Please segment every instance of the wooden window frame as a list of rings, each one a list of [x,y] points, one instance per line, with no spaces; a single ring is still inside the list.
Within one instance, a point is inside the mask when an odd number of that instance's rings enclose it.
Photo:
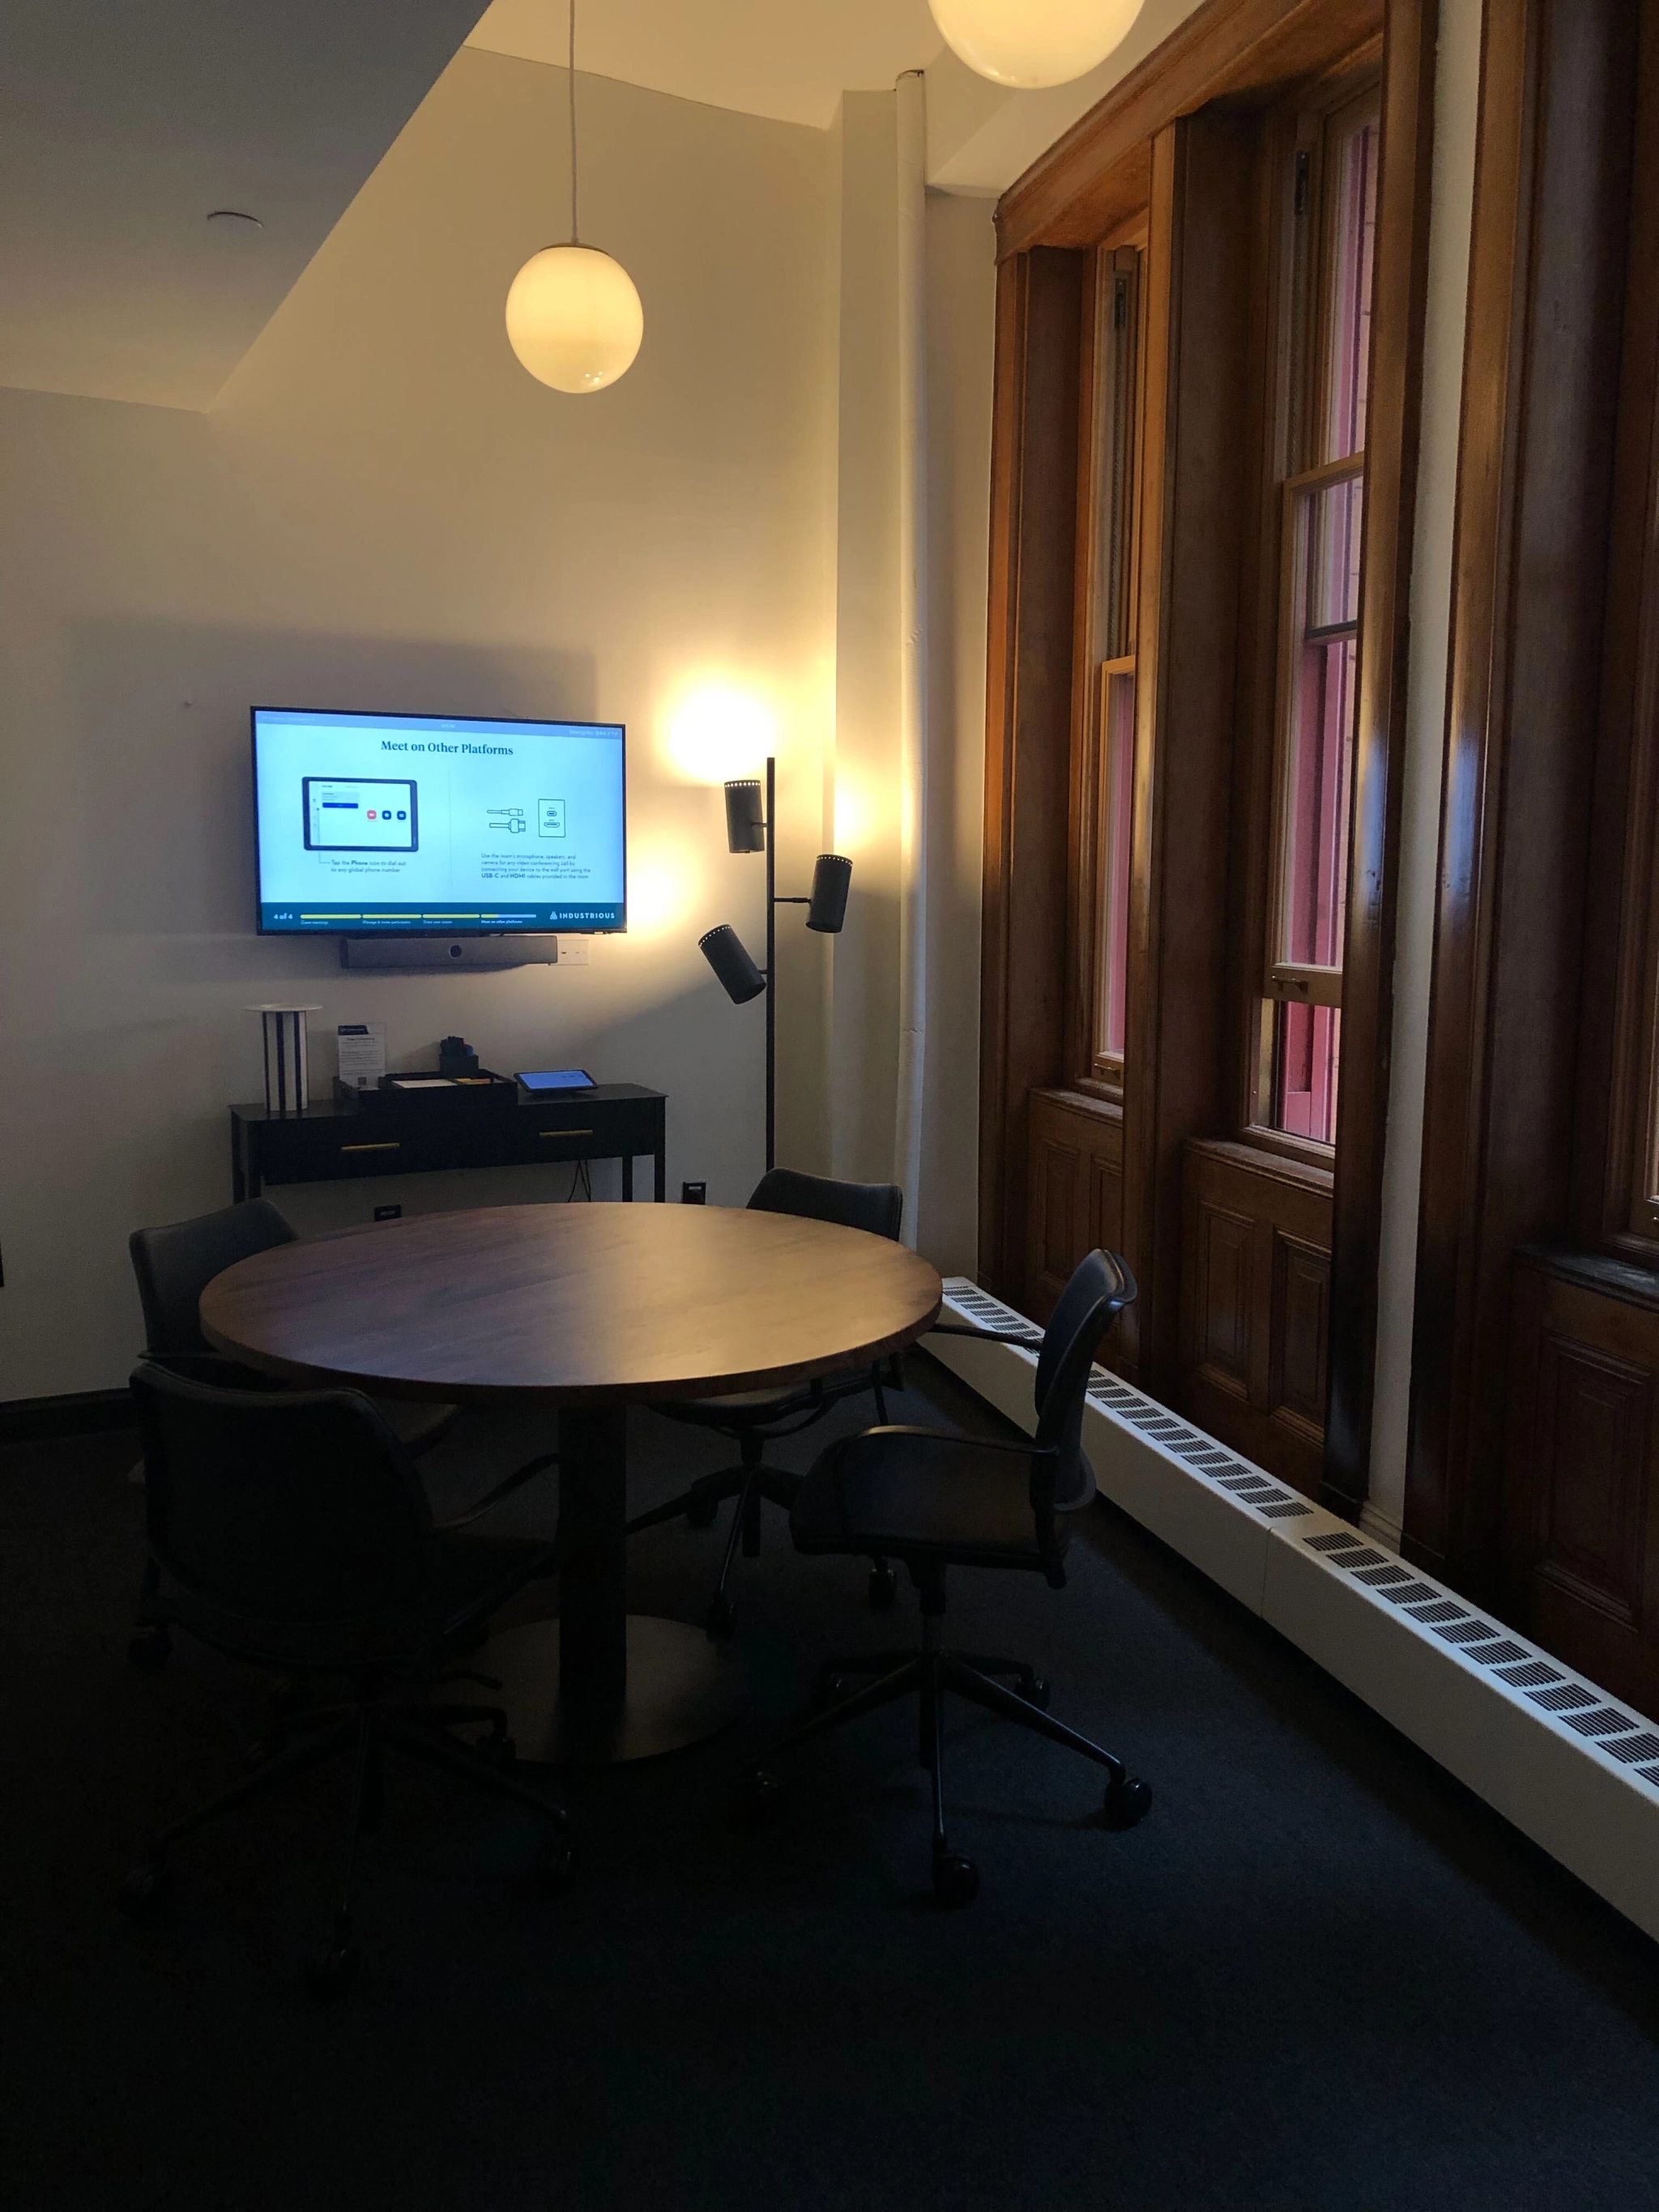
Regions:
[[[1091,250],[1085,286],[1077,495],[1077,536],[1064,1060],[1064,1079],[1073,1092],[1121,1106],[1124,1084],[1124,1054],[1103,1050],[1098,1037],[1108,896],[1112,890],[1106,864],[1106,687],[1111,675],[1133,674],[1139,580],[1139,479],[1143,454],[1146,335],[1141,283],[1148,223],[1144,210]],[[1113,377],[1109,429],[1102,355],[1108,291],[1127,279],[1131,306],[1132,356],[1126,375],[1121,354]],[[1106,585],[1100,567],[1109,537],[1118,570],[1115,585]],[[1107,589],[1115,605],[1109,638],[1103,639],[1101,613]],[[1109,509],[1121,526],[1108,531],[1102,509]],[[1120,649],[1108,655],[1100,649],[1108,641]],[[1105,446],[1111,440],[1109,483]]]
[[[1182,146],[1217,148],[1226,130],[1258,133],[1267,106],[1382,52],[1385,123],[1374,310],[1363,623],[1376,647],[1362,663],[1344,991],[1344,1082],[1338,1131],[1324,1485],[1330,1501],[1349,1510],[1365,1495],[1389,1044],[1406,645],[1431,145],[1436,0],[1206,0],[1006,194],[999,206],[999,318],[994,443],[981,1024],[980,1279],[1018,1301],[1024,1289],[1029,1100],[1074,1078],[1078,994],[1063,974],[1070,825],[1085,818],[1070,781],[1078,750],[1078,678],[1071,651],[1077,598],[1078,352],[1061,361],[1053,347],[1083,344],[1085,259],[1151,208],[1181,239],[1190,169]],[[1212,432],[1177,448],[1179,404],[1204,391],[1187,330],[1212,318],[1215,228],[1190,276],[1149,266],[1141,306],[1149,367],[1141,520],[1142,605],[1148,562],[1182,580],[1172,630],[1137,639],[1138,719],[1127,1076],[1122,1108],[1097,1097],[1092,1110],[1122,1116],[1123,1246],[1143,1285],[1120,1338],[1125,1365],[1156,1390],[1178,1376],[1182,1145],[1249,1118],[1244,1056],[1211,995],[1255,983],[1249,943],[1224,917],[1187,915],[1154,881],[1164,836],[1203,832],[1207,882],[1227,878],[1226,839],[1182,801],[1179,832],[1166,831],[1165,787],[1232,749],[1219,688],[1189,658],[1193,622],[1224,619],[1213,536],[1182,507],[1188,468]],[[1253,611],[1245,608],[1229,698],[1260,681]],[[1189,977],[1198,992],[1164,1005],[1156,979],[1166,970]],[[1072,464],[1062,482],[1059,458],[1068,407]],[[1063,680],[1072,710],[1062,732],[1055,690]],[[1237,526],[1245,541],[1262,527],[1246,513]]]

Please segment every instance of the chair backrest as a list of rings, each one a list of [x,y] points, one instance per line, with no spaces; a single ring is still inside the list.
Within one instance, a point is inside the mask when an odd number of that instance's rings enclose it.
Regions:
[[[130,1252],[143,1307],[148,1353],[173,1358],[209,1350],[198,1318],[200,1294],[220,1273],[253,1254],[296,1240],[296,1233],[270,1201],[259,1198],[185,1221],[158,1228],[136,1230],[130,1237]]]
[[[903,1195],[901,1187],[890,1184],[862,1184],[814,1176],[787,1169],[773,1169],[763,1177],[748,1202],[750,1210],[769,1211],[853,1228],[892,1240],[898,1239],[902,1225]]]
[[[1121,1257],[1098,1249],[1086,1255],[1074,1272],[1053,1312],[1040,1352],[1035,1384],[1039,1456],[1034,1462],[1032,1502],[1041,1522],[1045,1512],[1068,1510],[1093,1495],[1093,1479],[1081,1449],[1081,1419],[1095,1354],[1109,1327],[1137,1295],[1135,1279]]]
[[[131,1379],[143,1440],[150,1553],[168,1582],[168,1611],[185,1626],[242,1655],[302,1663],[371,1663],[417,1649],[437,1610],[427,1494],[407,1453],[368,1399],[348,1389],[307,1392],[226,1389],[200,1378],[215,1371],[206,1360],[141,1361]]]

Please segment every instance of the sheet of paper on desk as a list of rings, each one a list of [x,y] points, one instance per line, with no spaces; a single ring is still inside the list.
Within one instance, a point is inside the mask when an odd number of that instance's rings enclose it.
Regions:
[[[339,1080],[349,1088],[374,1088],[386,1072],[386,1026],[384,1023],[340,1024],[337,1030]]]

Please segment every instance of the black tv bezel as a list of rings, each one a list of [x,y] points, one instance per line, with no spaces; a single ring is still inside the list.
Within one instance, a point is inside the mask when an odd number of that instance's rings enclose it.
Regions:
[[[292,940],[349,938],[356,941],[407,941],[417,939],[524,939],[559,935],[618,935],[629,933],[628,728],[626,723],[563,716],[517,717],[425,710],[392,712],[350,707],[284,706],[255,703],[249,708],[249,745],[256,890],[257,935]],[[258,765],[258,716],[262,714],[351,716],[380,722],[436,724],[452,721],[495,725],[504,729],[560,727],[618,732],[622,748],[623,919],[619,923],[567,929],[543,924],[520,928],[493,929],[465,927],[386,928],[379,930],[268,928],[264,924]]]

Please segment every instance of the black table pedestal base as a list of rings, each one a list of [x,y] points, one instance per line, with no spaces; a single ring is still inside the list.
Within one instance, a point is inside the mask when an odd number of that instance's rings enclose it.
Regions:
[[[501,1680],[502,1690],[480,1694],[505,1706],[520,1759],[543,1764],[598,1765],[656,1756],[708,1738],[730,1723],[745,1702],[742,1663],[731,1647],[714,1644],[700,1627],[659,1617],[630,1614],[627,1620],[627,1680],[620,1698],[585,1698],[579,1704],[560,1695],[561,1626],[557,1620],[535,1622],[504,1631],[468,1659],[469,1669]]]

